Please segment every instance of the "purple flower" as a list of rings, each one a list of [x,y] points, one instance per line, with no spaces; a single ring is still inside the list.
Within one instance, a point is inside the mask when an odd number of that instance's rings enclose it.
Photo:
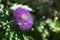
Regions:
[[[22,30],[27,30],[31,28],[33,24],[33,18],[29,11],[23,8],[20,7],[18,8],[16,10],[15,9],[13,13],[14,21],[20,26],[18,27]]]

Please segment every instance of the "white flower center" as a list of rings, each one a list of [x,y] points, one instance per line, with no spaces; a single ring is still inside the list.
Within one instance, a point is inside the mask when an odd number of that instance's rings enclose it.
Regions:
[[[26,14],[23,14],[21,18],[25,20],[29,19],[28,18]]]

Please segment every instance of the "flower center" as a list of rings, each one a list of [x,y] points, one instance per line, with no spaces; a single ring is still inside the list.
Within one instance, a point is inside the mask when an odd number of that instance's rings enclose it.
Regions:
[[[26,14],[22,14],[21,18],[25,20],[29,19],[28,18]]]

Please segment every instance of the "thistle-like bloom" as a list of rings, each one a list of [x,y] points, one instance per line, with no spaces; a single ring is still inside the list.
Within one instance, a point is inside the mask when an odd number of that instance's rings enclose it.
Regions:
[[[29,11],[29,10],[26,9],[22,7],[19,7],[15,9],[13,13],[14,21],[18,24],[20,29],[23,30],[27,30],[31,28],[33,24],[33,18]]]

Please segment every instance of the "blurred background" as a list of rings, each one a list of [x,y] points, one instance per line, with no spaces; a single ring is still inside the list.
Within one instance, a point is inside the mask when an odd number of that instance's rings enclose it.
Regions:
[[[0,0],[0,40],[60,40],[60,0]],[[30,30],[24,31],[19,30],[18,25],[11,21],[13,21],[12,13],[13,11],[9,8],[14,4],[16,3],[19,4],[27,5],[35,11],[32,11],[31,13],[33,16],[34,20],[34,24]]]

